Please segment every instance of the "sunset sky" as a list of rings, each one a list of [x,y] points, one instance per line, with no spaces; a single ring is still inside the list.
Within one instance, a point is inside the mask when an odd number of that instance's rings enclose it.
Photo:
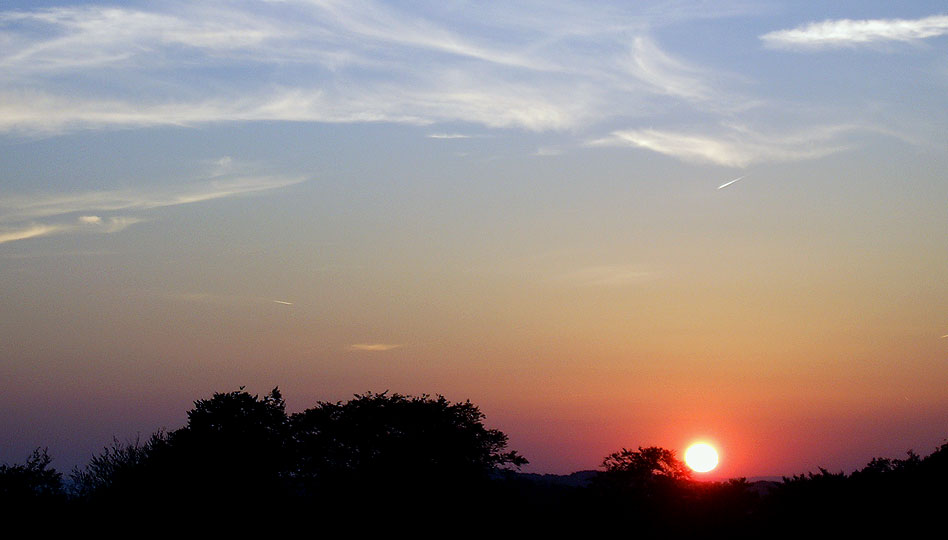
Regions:
[[[292,412],[367,391],[441,394],[453,401],[471,399],[531,462],[526,471],[560,473],[593,468],[620,447],[661,446],[680,451],[698,438],[718,446],[722,477],[795,474],[818,468],[852,470],[876,456],[901,457],[911,448],[925,456],[948,437],[948,15],[944,1],[398,2],[308,0],[86,3],[6,1],[0,4],[0,462],[22,462],[33,448],[48,446],[56,467],[67,471],[112,442],[183,425],[192,401],[242,386],[257,394],[279,385]]]

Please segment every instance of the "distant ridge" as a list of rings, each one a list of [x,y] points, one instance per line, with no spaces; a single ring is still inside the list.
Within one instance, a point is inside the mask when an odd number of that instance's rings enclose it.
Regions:
[[[565,475],[549,474],[527,473],[513,472],[513,478],[529,481],[536,484],[544,486],[583,487],[588,487],[592,480],[599,472],[595,470],[582,470]]]
[[[505,473],[506,477],[528,481],[535,484],[549,487],[553,486],[572,487],[588,487],[599,471],[595,470],[581,470],[566,475],[513,472]],[[783,482],[783,476],[755,476],[755,477],[744,478],[752,490],[763,494],[768,493],[777,485]],[[730,479],[719,478],[708,481],[718,482],[726,482]]]

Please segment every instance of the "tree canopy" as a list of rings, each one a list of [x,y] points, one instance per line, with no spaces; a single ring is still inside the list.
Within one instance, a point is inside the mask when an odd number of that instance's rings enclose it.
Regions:
[[[469,401],[453,404],[443,397],[413,396],[365,393],[345,403],[322,402],[290,418],[291,439],[294,450],[295,475],[310,483],[356,483],[398,482],[402,485],[456,484],[486,479],[493,470],[509,466],[518,467],[528,462],[515,451],[505,451],[508,436],[498,430],[483,426],[484,414]]]
[[[185,426],[168,433],[158,432],[144,443],[115,444],[72,475],[78,492],[114,501],[135,497],[168,499],[176,493],[200,493],[206,497],[232,501],[303,495],[319,496],[329,492],[396,486],[400,489],[443,489],[447,486],[462,488],[488,479],[495,469],[521,466],[528,461],[514,451],[506,451],[507,437],[503,432],[483,426],[484,415],[472,402],[451,403],[446,398],[382,393],[357,395],[347,402],[323,402],[290,416],[278,388],[263,396],[252,395],[242,389],[195,401]]]
[[[35,449],[22,465],[0,465],[0,506],[7,508],[28,502],[47,501],[58,498],[62,493],[62,474],[50,467],[51,458],[45,449]]]
[[[632,450],[624,448],[605,457],[601,466],[606,470],[600,475],[600,484],[607,485],[616,488],[641,490],[653,488],[691,479],[691,471],[683,462],[678,459],[674,451],[659,447],[651,446]]]

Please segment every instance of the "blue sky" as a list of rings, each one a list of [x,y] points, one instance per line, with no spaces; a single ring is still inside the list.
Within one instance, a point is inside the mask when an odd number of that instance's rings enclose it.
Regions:
[[[245,384],[262,392],[279,383],[292,406],[373,390],[438,393],[479,402],[541,471],[586,469],[620,445],[676,445],[699,430],[735,447],[734,474],[794,473],[814,465],[819,453],[774,442],[765,459],[750,455],[749,441],[827,432],[843,417],[858,427],[837,437],[833,465],[852,466],[880,451],[918,450],[942,441],[947,333],[945,133],[948,129],[948,12],[940,2],[596,2],[389,2],[275,0],[184,2],[6,2],[0,11],[0,366],[3,370],[0,460],[15,460],[37,445],[49,445],[70,465],[112,438],[179,424],[190,400]],[[68,423],[56,415],[65,408],[76,412]]]

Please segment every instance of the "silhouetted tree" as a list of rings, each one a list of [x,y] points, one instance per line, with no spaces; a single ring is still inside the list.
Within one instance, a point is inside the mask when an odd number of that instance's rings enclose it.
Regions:
[[[148,492],[155,488],[155,482],[163,478],[154,461],[155,455],[165,449],[168,443],[166,434],[160,431],[153,434],[146,442],[142,443],[139,438],[123,444],[117,439],[113,439],[113,445],[104,448],[102,453],[92,457],[89,463],[83,468],[75,468],[71,474],[73,494],[81,498],[90,499],[103,499],[128,497],[136,492]]]
[[[592,491],[598,498],[602,513],[615,521],[614,525],[632,528],[644,533],[655,534],[659,531],[666,531],[680,517],[685,487],[691,473],[670,449],[652,446],[632,450],[624,448],[607,456],[602,463],[603,470],[593,480]]]
[[[351,501],[380,508],[445,497],[448,492],[470,494],[486,485],[495,469],[525,464],[527,460],[513,451],[506,451],[507,437],[501,431],[484,428],[482,412],[470,402],[450,403],[446,399],[367,393],[345,403],[319,403],[316,407],[288,417],[278,388],[261,398],[241,390],[214,394],[212,398],[196,401],[184,427],[167,433],[157,433],[145,443],[114,444],[73,475],[77,493],[86,500],[120,506],[154,508],[194,501],[190,508],[244,508],[255,511],[276,511],[286,503],[303,504],[313,498],[329,505],[317,506],[325,516],[328,508],[354,510]]]
[[[287,422],[284,403],[277,388],[262,398],[241,390],[227,393],[216,393],[209,399],[196,401],[193,409],[188,412],[188,425],[169,433],[157,432],[144,445],[137,440],[123,445],[117,441],[93,458],[85,468],[72,474],[77,495],[89,500],[124,506],[172,505],[199,497],[201,506],[212,507],[237,503],[255,506],[261,500],[273,501],[274,495],[279,495],[287,467],[285,446]]]
[[[499,430],[487,429],[483,424],[484,414],[471,402],[451,403],[443,397],[411,396],[365,393],[345,403],[320,402],[314,407],[292,416],[290,420],[295,461],[294,473],[310,490],[335,489],[342,485],[356,490],[370,486],[397,486],[401,489],[434,489],[449,486],[459,488],[486,481],[495,469],[507,467],[519,467],[528,461],[514,451],[505,451],[508,437]]]
[[[62,474],[50,467],[51,459],[46,450],[37,448],[33,451],[24,464],[0,465],[0,508],[8,509],[41,504],[48,504],[58,501],[63,498]]]
[[[240,497],[278,491],[288,467],[286,446],[287,442],[287,418],[284,401],[277,387],[263,397],[249,394],[242,389],[227,393],[215,393],[211,399],[196,401],[193,409],[188,412],[187,426],[169,433],[169,458],[181,473],[177,481],[211,490],[220,496]]]
[[[611,454],[604,459],[601,466],[606,470],[597,477],[597,483],[617,488],[639,490],[652,489],[662,486],[666,486],[690,479],[691,475],[690,469],[680,460],[672,450],[653,446],[631,450],[624,448],[617,452]]]

